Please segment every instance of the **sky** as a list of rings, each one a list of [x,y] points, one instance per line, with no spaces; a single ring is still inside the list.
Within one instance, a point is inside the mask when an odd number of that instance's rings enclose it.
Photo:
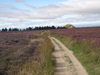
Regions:
[[[58,26],[63,26],[67,24],[72,24],[77,27],[85,27],[100,26],[100,0],[0,0],[0,29],[3,28],[24,28],[28,27],[43,26],[53,26],[51,25]]]

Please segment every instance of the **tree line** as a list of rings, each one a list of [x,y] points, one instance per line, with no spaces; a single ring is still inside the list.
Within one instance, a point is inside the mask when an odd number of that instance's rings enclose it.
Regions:
[[[64,29],[66,27],[61,27],[49,26],[43,26],[45,27],[40,26],[38,27],[34,27],[36,28],[30,27],[24,29],[12,28],[6,29],[8,28],[2,28],[2,30],[0,31],[4,32],[17,31],[22,31],[35,30],[42,30],[55,29]]]

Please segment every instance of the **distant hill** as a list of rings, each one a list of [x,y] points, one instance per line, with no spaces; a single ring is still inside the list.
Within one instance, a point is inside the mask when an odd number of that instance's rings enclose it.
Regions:
[[[63,27],[68,28],[76,28],[71,24],[67,24]]]

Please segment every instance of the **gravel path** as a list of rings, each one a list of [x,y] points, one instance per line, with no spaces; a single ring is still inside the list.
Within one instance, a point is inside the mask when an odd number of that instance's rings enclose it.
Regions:
[[[73,54],[73,52],[67,49],[60,41],[53,37],[49,37],[51,40],[55,48],[54,53],[53,51],[53,55],[56,61],[55,69],[55,73],[53,74],[58,75],[88,75],[86,71],[80,63],[75,57]]]

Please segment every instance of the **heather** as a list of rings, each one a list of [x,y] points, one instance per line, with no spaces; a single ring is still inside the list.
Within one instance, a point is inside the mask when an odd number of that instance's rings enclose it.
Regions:
[[[14,31],[12,32],[0,32],[0,75],[44,75],[48,73],[48,75],[52,75],[53,71],[53,61],[51,55],[51,53],[53,49],[53,47],[48,38],[46,38],[46,36],[38,34],[41,32],[39,31]],[[47,62],[48,57],[49,59]],[[47,54],[49,55],[44,55]],[[44,57],[46,56],[47,58]],[[46,66],[45,64],[46,62]],[[46,60],[43,60],[44,59]]]
[[[65,29],[51,30],[52,36],[56,37],[58,39],[62,42],[64,43],[64,45],[74,52],[74,54],[86,69],[89,74],[90,75],[99,75],[100,73],[100,33],[99,35],[100,31],[100,27],[92,27],[90,28],[79,28]]]
[[[100,45],[100,33],[99,35],[100,31],[100,27],[87,27],[85,28],[78,28],[64,29],[59,29],[51,30],[51,34],[52,33],[60,34],[60,36],[66,36],[70,37],[74,39],[88,40],[90,39],[95,42],[96,45]]]

